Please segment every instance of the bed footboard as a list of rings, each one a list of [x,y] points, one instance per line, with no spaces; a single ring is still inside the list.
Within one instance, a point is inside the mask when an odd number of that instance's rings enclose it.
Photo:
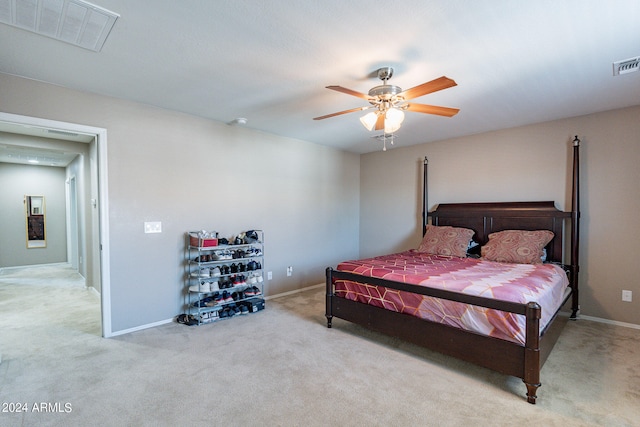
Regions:
[[[526,386],[528,403],[536,404],[537,390],[541,385],[540,378],[540,370],[561,331],[561,327],[549,326],[541,338],[539,331],[541,312],[541,307],[536,303],[521,304],[494,300],[480,297],[375,278],[335,270],[330,267],[326,269],[326,309],[327,327],[331,329],[333,316],[349,321],[381,333],[399,338],[444,354],[449,355],[504,374],[521,378]],[[336,296],[334,286],[334,280],[351,280],[450,300],[524,315],[526,320],[526,337],[524,345],[455,328],[450,326],[432,322],[405,314],[384,309]],[[553,333],[547,333],[548,329],[553,329]]]

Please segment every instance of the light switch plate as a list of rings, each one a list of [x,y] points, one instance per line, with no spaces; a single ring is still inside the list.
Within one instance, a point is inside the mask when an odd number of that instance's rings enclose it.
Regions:
[[[158,221],[159,222],[145,222],[144,225],[144,232],[147,233],[161,233],[162,231],[162,223]]]

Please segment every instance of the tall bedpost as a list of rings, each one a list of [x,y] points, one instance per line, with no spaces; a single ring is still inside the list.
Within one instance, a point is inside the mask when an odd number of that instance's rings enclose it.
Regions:
[[[426,227],[428,220],[428,160],[426,155],[424,159],[423,176],[423,211],[422,209],[423,224],[422,235],[426,234]]]
[[[576,134],[573,143],[573,160],[572,195],[572,220],[571,243],[571,264],[572,286],[573,290],[572,295],[572,310],[571,319],[576,319],[579,308],[579,289],[578,285],[579,259],[579,224],[580,216],[579,193],[579,152],[580,140]]]
[[[333,269],[330,267],[326,267],[326,309],[325,316],[327,319],[327,328],[332,328],[333,308],[332,299],[334,295],[333,290],[332,275]]]

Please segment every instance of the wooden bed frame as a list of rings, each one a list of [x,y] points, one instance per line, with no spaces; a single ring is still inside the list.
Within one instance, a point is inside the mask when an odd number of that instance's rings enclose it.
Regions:
[[[543,332],[539,334],[539,323],[542,308],[535,302],[523,304],[491,299],[432,288],[341,272],[329,267],[326,271],[326,309],[327,327],[332,328],[332,318],[337,317],[366,327],[493,370],[505,374],[521,378],[527,387],[527,401],[535,405],[537,389],[540,385],[540,371],[569,317],[556,314]],[[555,236],[547,247],[547,260],[561,264],[567,273],[571,285],[562,306],[571,298],[571,319],[576,319],[579,307],[578,298],[579,190],[579,140],[576,135],[573,143],[572,207],[570,213],[556,209],[553,202],[521,202],[441,204],[432,212],[428,214],[427,197],[427,159],[424,168],[423,234],[426,228],[428,216],[432,218],[432,225],[447,225],[469,228],[475,231],[474,240],[482,245],[486,243],[490,233],[507,229],[539,230],[543,229],[553,231]],[[463,330],[339,297],[334,294],[334,280],[350,280],[479,306],[524,315],[526,319],[526,336],[524,345]],[[569,243],[565,246],[565,233],[570,236]],[[569,258],[569,264],[565,264],[565,258]]]

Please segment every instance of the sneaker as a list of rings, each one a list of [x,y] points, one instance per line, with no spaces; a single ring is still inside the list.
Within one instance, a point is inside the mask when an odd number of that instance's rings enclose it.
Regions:
[[[198,285],[193,285],[188,288],[192,292],[202,293],[211,292],[210,282],[202,281],[197,284]]]
[[[233,299],[230,294],[226,291],[224,291],[222,295],[222,298],[224,303],[228,303],[233,302]]]
[[[217,291],[221,288],[219,288],[219,284],[217,280],[215,281],[210,282],[210,291],[213,292]]]
[[[249,310],[247,306],[243,304],[243,305],[240,306],[240,314],[244,315],[245,314],[249,314]]]
[[[201,269],[197,271],[191,272],[191,276],[193,277],[202,278],[206,278],[210,277],[210,271],[207,267],[207,269]]]
[[[199,308],[207,307],[207,303],[208,303],[214,300],[213,299],[212,297],[207,297],[195,302],[192,304],[194,307]]]

